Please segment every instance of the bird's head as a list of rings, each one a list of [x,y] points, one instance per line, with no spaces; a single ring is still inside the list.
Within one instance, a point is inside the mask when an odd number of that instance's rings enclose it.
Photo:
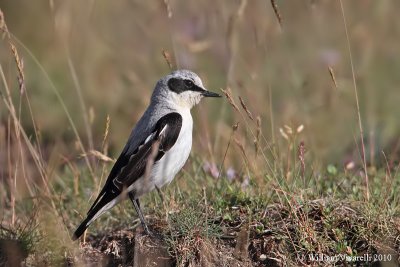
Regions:
[[[187,70],[177,70],[159,80],[155,89],[152,99],[155,100],[161,97],[168,101],[178,106],[186,108],[191,108],[200,102],[203,97],[220,97],[218,93],[211,92],[205,89],[201,80],[198,75],[191,71]]]

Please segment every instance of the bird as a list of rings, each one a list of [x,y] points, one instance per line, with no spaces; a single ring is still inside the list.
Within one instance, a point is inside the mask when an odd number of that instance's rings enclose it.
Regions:
[[[124,148],[114,164],[102,189],[89,210],[86,217],[72,235],[72,240],[77,240],[86,230],[93,221],[120,202],[129,197],[135,209],[146,235],[152,235],[145,221],[140,205],[139,198],[155,189],[159,191],[161,187],[170,183],[178,172],[182,169],[189,156],[192,146],[192,137],[193,121],[190,110],[205,97],[221,97],[221,95],[207,90],[198,75],[190,70],[178,69],[161,78],[156,84],[151,97],[149,105],[133,129]]]

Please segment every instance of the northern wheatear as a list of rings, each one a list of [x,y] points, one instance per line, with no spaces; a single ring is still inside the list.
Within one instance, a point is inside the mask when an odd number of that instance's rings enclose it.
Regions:
[[[186,70],[177,70],[159,80],[154,89],[149,106],[132,131],[127,143],[112,169],[102,190],[87,214],[86,218],[77,229],[73,235],[74,240],[80,237],[91,223],[106,211],[124,199],[127,194],[134,206],[146,233],[150,234],[140,208],[139,197],[157,188],[158,189],[171,182],[176,174],[181,170],[188,158],[192,147],[192,134],[193,122],[190,110],[204,97],[220,97],[220,95],[206,90],[203,85],[201,79],[193,72]]]

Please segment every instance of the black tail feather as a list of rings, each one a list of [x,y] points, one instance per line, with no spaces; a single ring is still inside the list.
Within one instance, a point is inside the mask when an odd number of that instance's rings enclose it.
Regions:
[[[74,241],[76,240],[85,232],[89,225],[87,224],[89,220],[89,218],[86,218],[79,226],[76,230],[72,236],[72,240]]]
[[[90,209],[87,214],[87,218],[82,222],[73,235],[72,238],[74,240],[78,239],[84,232],[88,227],[91,222],[90,222],[95,216],[96,218],[104,212],[100,210],[105,206],[111,201],[118,197],[118,196],[120,192],[116,192],[112,191],[110,192],[106,192],[102,194],[99,195],[95,202]],[[102,212],[99,214],[97,213]]]

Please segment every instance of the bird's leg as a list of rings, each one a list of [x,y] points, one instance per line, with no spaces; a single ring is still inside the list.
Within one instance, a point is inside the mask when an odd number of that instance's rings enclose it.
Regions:
[[[143,228],[147,235],[151,236],[151,234],[148,228],[141,210],[140,205],[139,199],[135,199],[133,193],[129,192],[131,193],[128,193],[129,197],[132,202],[137,213],[139,217]]]
[[[164,198],[163,193],[160,189],[159,187],[155,186],[156,189],[162,202],[163,204],[164,202]]]

